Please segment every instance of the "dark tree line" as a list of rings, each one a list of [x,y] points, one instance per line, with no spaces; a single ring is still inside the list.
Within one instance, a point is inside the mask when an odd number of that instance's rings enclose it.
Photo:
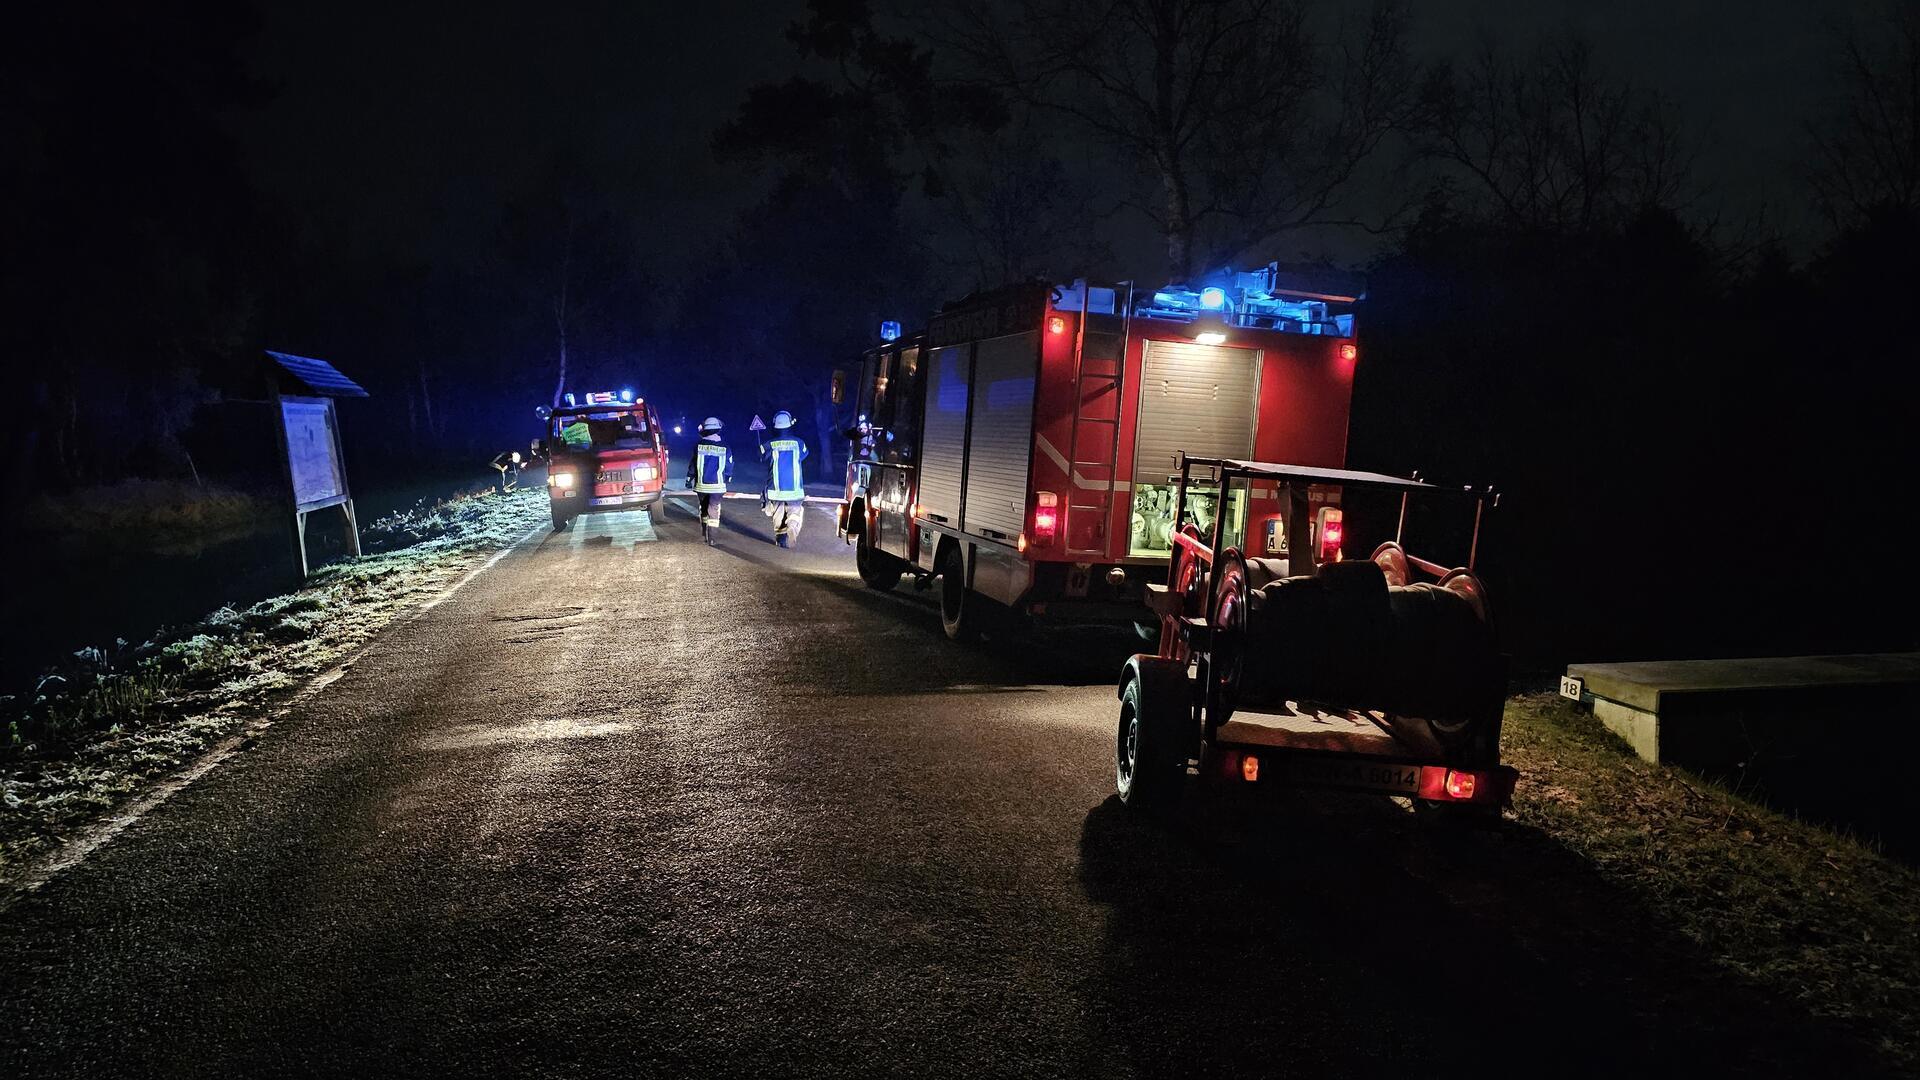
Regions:
[[[675,254],[684,274],[651,280],[639,183],[582,152],[505,165],[519,180],[496,205],[470,208],[438,250],[352,245],[250,187],[229,127],[272,95],[240,62],[255,21],[239,2],[166,15],[124,3],[28,11],[0,48],[0,226],[6,259],[0,334],[23,406],[5,444],[14,490],[63,490],[132,475],[239,475],[262,455],[241,437],[258,349],[269,346],[335,358],[375,394],[347,412],[355,450],[381,472],[473,463],[532,434],[532,407],[564,392],[633,383],[675,418],[794,411],[818,443],[833,443],[827,376],[869,344],[881,319],[919,320],[941,300],[1037,274],[1162,280],[1287,257],[1331,227],[1376,237],[1351,447],[1356,464],[1503,483],[1512,494],[1492,544],[1512,620],[1546,652],[1709,651],[1912,643],[1865,551],[1897,549],[1913,515],[1890,485],[1912,453],[1902,407],[1904,286],[1917,215],[1916,24],[1910,7],[1837,36],[1827,111],[1806,118],[1804,190],[1829,225],[1811,256],[1721,220],[1680,110],[1617,77],[1587,42],[1565,36],[1485,48],[1424,67],[1410,58],[1411,9],[1280,0],[1115,0],[1092,11],[1047,1],[952,0],[886,17],[861,0],[815,0],[789,32],[797,72],[753,89],[712,141],[717,160],[760,194],[710,250]],[[1762,584],[1791,573],[1834,583],[1783,598]],[[1156,255],[1131,266],[1119,238],[1145,230]]]

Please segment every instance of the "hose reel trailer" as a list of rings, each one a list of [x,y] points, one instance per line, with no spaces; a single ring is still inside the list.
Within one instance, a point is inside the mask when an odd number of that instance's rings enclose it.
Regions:
[[[1149,586],[1149,597],[1162,623],[1158,652],[1133,656],[1120,677],[1121,715],[1116,741],[1116,776],[1121,798],[1132,807],[1177,799],[1192,779],[1253,787],[1316,786],[1376,791],[1494,814],[1508,802],[1517,773],[1499,762],[1499,738],[1507,665],[1496,644],[1486,590],[1472,568],[1484,511],[1496,501],[1491,491],[1459,490],[1381,474],[1181,455],[1175,521],[1185,522],[1173,537],[1166,585]],[[1400,527],[1365,560],[1342,561],[1337,546],[1312,541],[1287,545],[1290,558],[1248,557],[1222,514],[1205,533],[1184,515],[1187,491],[1194,486],[1215,493],[1242,491],[1250,504],[1325,506],[1355,488],[1394,492],[1402,499]],[[1452,567],[1413,556],[1402,545],[1408,500],[1430,496],[1464,498],[1475,505],[1468,565]]]

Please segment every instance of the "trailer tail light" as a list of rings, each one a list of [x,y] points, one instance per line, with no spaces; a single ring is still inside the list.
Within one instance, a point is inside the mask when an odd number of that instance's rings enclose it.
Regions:
[[[1436,802],[1467,802],[1502,805],[1509,799],[1518,773],[1508,767],[1499,766],[1489,770],[1458,770],[1439,765],[1429,765],[1420,767],[1418,798]]]
[[[1350,343],[1344,343],[1339,346],[1339,356],[1341,360],[1350,363],[1357,360],[1357,345]]]
[[[1247,782],[1257,782],[1259,777],[1260,762],[1257,756],[1249,754],[1242,757],[1240,769],[1243,779]]]
[[[1064,317],[1058,315],[1049,317],[1047,326],[1049,333],[1057,335],[1065,333],[1066,327],[1066,321]]]
[[[1032,532],[1034,542],[1043,544],[1052,542],[1057,533],[1059,520],[1058,500],[1056,493],[1041,491],[1036,493]]]
[[[1343,512],[1337,508],[1330,507],[1321,509],[1319,525],[1319,563],[1339,562],[1341,558],[1343,539]]]

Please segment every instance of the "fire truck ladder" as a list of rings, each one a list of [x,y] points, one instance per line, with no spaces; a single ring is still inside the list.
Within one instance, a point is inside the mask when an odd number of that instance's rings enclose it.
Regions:
[[[1122,395],[1132,307],[1132,282],[1116,283],[1128,286],[1121,341],[1112,356],[1088,357],[1085,349],[1091,284],[1083,280],[1081,288],[1083,305],[1075,346],[1075,400],[1068,451],[1069,462],[1065,522],[1066,548],[1068,555],[1105,557],[1109,548],[1108,533],[1112,521],[1117,473]],[[1084,514],[1096,515],[1094,529],[1079,530],[1074,523]],[[1077,545],[1075,539],[1084,531],[1089,539],[1085,545]]]

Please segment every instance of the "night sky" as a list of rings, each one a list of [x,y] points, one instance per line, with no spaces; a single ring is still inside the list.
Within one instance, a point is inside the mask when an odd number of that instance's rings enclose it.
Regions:
[[[601,189],[621,192],[652,268],[666,281],[694,266],[723,238],[733,214],[757,195],[757,178],[721,170],[708,151],[713,130],[734,114],[749,84],[781,79],[801,66],[781,31],[805,9],[801,2],[646,4],[592,0],[570,4],[399,5],[356,10],[338,5],[268,5],[249,56],[274,96],[242,122],[242,140],[263,189],[299,211],[335,244],[377,245],[434,258],[472,255],[473,225],[558,160]],[[1835,19],[1872,9],[1872,3],[1813,5],[1780,0],[1688,4],[1641,0],[1600,4],[1477,0],[1416,5],[1414,45],[1422,59],[1467,55],[1484,37],[1514,49],[1568,29],[1590,38],[1605,69],[1674,100],[1700,148],[1698,182],[1714,191],[1693,207],[1698,216],[1737,224],[1761,212],[1793,241],[1811,226],[1794,172],[1805,125],[1821,105]],[[1364,259],[1367,241],[1311,235],[1298,241],[1328,253]],[[1117,245],[1124,259],[1150,258],[1156,242],[1139,222]]]

